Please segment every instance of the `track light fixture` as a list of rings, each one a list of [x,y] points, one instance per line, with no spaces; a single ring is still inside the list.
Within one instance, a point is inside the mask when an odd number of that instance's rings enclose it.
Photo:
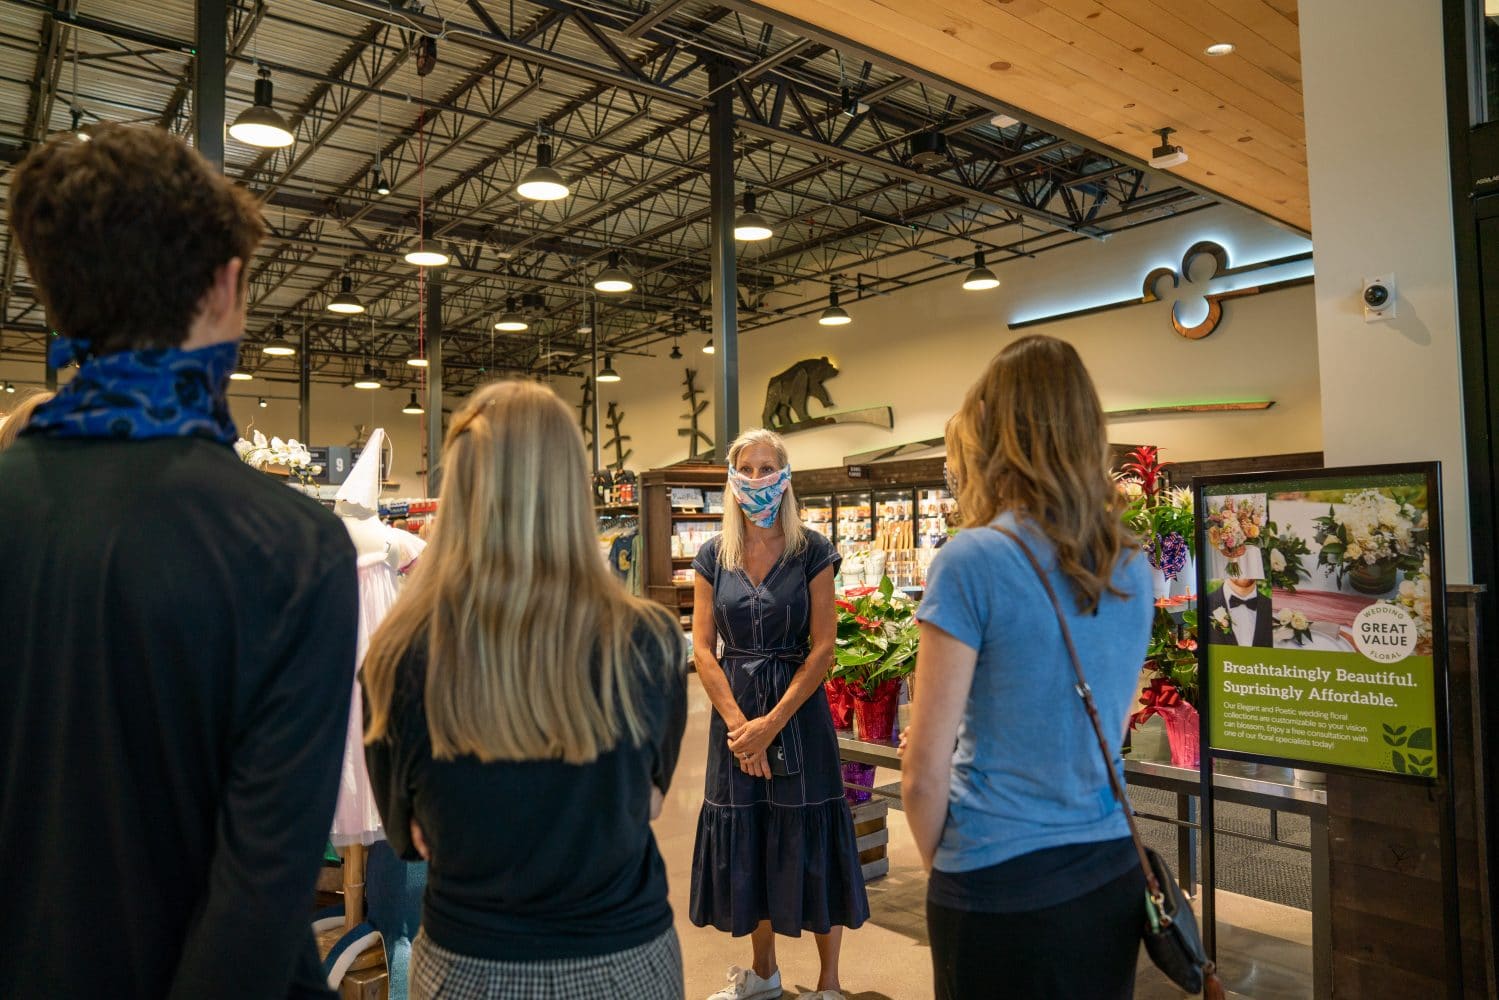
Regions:
[[[505,332],[522,332],[529,328],[529,322],[523,314],[517,311],[515,296],[510,296],[507,300],[507,310],[494,325],[495,329]]]
[[[984,254],[982,250],[976,250],[974,254],[974,266],[967,274],[963,282],[963,289],[972,291],[992,289],[998,287],[1001,282],[985,265]]]
[[[428,219],[423,222],[417,246],[405,254],[405,261],[417,267],[435,267],[446,266],[450,260],[448,255],[435,240],[433,222]]]
[[[544,135],[539,135],[536,154],[536,164],[522,178],[516,186],[516,193],[527,199],[539,201],[553,201],[568,197],[571,192],[563,177],[551,166],[552,160],[551,145]]]
[[[284,337],[284,327],[279,322],[275,328],[275,337],[262,347],[262,353],[275,357],[288,357],[296,354],[296,348]]]
[[[253,104],[240,113],[228,130],[230,135],[238,141],[261,148],[282,148],[292,144],[294,137],[286,122],[273,106],[273,89],[269,70],[261,66],[254,87]]]
[[[620,265],[620,255],[618,251],[611,251],[608,266],[597,275],[593,283],[594,289],[600,292],[611,294],[627,293],[635,287],[633,281]]]
[[[366,362],[361,374],[352,384],[355,389],[372,390],[381,388],[383,372],[377,372]]]
[[[344,315],[355,315],[365,312],[365,306],[353,293],[351,276],[345,273],[341,279],[340,292],[328,301],[327,307],[328,311]]]
[[[833,287],[829,293],[829,304],[822,312],[818,321],[820,325],[829,326],[837,326],[846,325],[851,322],[851,317],[839,304],[839,294],[837,288]]]
[[[753,191],[746,191],[743,202],[743,211],[736,220],[734,228],[734,239],[741,241],[758,241],[770,238],[774,234],[769,222],[756,211],[756,197]]]

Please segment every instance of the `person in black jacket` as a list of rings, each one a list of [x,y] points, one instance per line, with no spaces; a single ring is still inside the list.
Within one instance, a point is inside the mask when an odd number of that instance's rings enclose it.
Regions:
[[[1223,586],[1208,595],[1203,612],[1211,624],[1213,641],[1220,644],[1269,648],[1274,646],[1274,625],[1271,599],[1259,593],[1260,580],[1243,578],[1231,578],[1223,581]]]
[[[236,459],[225,391],[246,321],[245,265],[264,231],[257,204],[182,143],[161,130],[104,125],[85,142],[68,133],[35,150],[12,176],[9,218],[56,334],[50,344],[53,363],[80,365],[56,397],[37,408],[19,440],[0,457],[0,679],[0,923],[8,932],[0,957],[0,995],[10,1000],[67,997],[160,998],[327,996],[310,928],[315,877],[330,825],[346,727],[357,615],[354,552],[346,532],[331,513]]]

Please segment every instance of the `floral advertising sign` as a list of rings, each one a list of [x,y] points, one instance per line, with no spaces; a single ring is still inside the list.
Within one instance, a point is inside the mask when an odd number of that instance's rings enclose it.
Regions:
[[[1445,671],[1436,637],[1443,635],[1436,466],[1397,466],[1287,474],[1282,480],[1244,476],[1199,478],[1197,504],[1206,513],[1199,528],[1200,570],[1200,670],[1206,746],[1229,755],[1316,767],[1352,768],[1432,779],[1438,775],[1438,735]]]

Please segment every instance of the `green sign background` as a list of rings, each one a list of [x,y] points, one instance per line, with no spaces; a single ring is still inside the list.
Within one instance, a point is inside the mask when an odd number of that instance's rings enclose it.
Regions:
[[[1423,776],[1436,776],[1433,663],[1431,656],[1412,656],[1392,665],[1379,665],[1356,653],[1218,646],[1211,647],[1209,658],[1210,745],[1216,749],[1286,759]]]

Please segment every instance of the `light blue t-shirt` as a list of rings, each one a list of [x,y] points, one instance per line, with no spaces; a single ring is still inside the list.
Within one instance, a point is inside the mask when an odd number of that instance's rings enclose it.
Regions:
[[[947,821],[934,863],[938,870],[957,873],[985,868],[1040,849],[1130,836],[1122,810],[1112,795],[1095,736],[1075,687],[1074,675],[1052,606],[1029,561],[1012,540],[987,527],[964,529],[936,554],[917,618],[942,629],[978,653],[973,682],[961,724],[952,769]],[[1041,532],[1030,527],[1020,532],[1047,572],[1062,605],[1103,723],[1116,748],[1122,743],[1125,720],[1135,701],[1155,607],[1148,563],[1138,551],[1118,562],[1112,582],[1127,598],[1104,593],[1096,614],[1080,614],[1067,579],[1057,570],[1054,550]],[[1006,513],[997,522],[1016,531],[1016,520]]]

